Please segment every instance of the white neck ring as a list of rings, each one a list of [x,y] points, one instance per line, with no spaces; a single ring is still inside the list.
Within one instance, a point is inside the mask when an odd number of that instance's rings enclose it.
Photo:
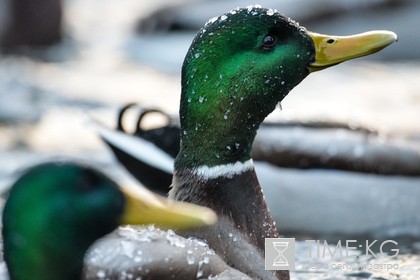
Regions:
[[[236,175],[240,174],[253,169],[254,167],[253,161],[254,160],[250,159],[244,162],[237,161],[236,163],[232,163],[214,166],[210,167],[206,165],[201,166],[193,170],[193,174],[201,178],[206,179],[214,179],[222,177],[231,178]]]

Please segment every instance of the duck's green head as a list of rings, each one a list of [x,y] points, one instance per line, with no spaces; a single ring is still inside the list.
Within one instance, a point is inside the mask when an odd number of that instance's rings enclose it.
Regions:
[[[186,56],[182,71],[182,89],[180,115],[181,119],[181,151],[176,160],[176,166],[192,167],[203,165],[212,166],[246,160],[250,159],[251,146],[257,130],[263,120],[288,93],[310,73],[339,63],[346,60],[375,52],[395,41],[395,34],[381,31],[349,37],[326,36],[310,32],[291,19],[275,11],[258,7],[241,8],[211,20],[198,32]]]
[[[174,203],[169,204],[162,199],[146,191],[137,192],[135,188],[123,188],[94,169],[76,164],[70,163],[47,163],[33,168],[17,180],[11,189],[3,213],[3,224],[4,256],[12,280],[19,279],[56,279],[80,279],[83,265],[83,257],[85,252],[94,241],[115,229],[118,225],[127,223],[136,224],[157,223],[161,225],[180,227],[209,224],[215,221],[214,213],[206,208],[184,204]]]

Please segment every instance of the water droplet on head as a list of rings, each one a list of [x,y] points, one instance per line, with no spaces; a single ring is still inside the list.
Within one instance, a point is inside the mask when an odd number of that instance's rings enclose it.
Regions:
[[[199,97],[199,102],[202,103],[203,103],[204,99],[204,97],[202,96]]]
[[[211,18],[208,22],[209,23],[215,23],[213,22],[217,21],[218,18],[216,17]]]
[[[193,56],[195,56],[195,58],[199,58],[201,55],[201,53],[197,53]]]

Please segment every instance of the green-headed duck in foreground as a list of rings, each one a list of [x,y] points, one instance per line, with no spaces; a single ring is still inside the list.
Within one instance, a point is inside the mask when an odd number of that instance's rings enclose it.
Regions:
[[[142,188],[134,187],[122,187],[92,168],[72,163],[45,163],[32,168],[19,178],[11,189],[3,211],[3,223],[4,257],[11,280],[30,279],[37,280],[56,279],[82,279],[84,255],[93,242],[114,230],[121,224],[145,224],[154,223],[160,226],[182,228],[209,225],[215,222],[216,218],[214,212],[206,208],[185,203],[173,202],[168,202],[161,198]]]
[[[308,31],[289,18],[273,10],[256,6],[235,10],[211,20],[198,32],[185,58],[182,70],[182,87],[180,108],[181,138],[180,152],[176,157],[170,198],[206,206],[214,210],[219,218],[217,224],[211,227],[194,230],[184,233],[202,238],[231,266],[256,279],[289,279],[288,271],[271,272],[264,269],[264,238],[274,238],[279,236],[255,173],[251,155],[251,148],[259,126],[267,115],[271,113],[283,98],[310,73],[327,68],[347,60],[376,52],[396,41],[396,34],[388,31],[374,31],[346,37],[323,35]]]

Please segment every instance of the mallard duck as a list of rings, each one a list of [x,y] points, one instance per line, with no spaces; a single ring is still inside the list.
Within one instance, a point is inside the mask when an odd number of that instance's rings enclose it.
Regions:
[[[289,18],[273,10],[254,6],[235,10],[210,20],[197,34],[185,58],[182,70],[182,86],[180,110],[180,120],[181,138],[180,151],[175,160],[170,198],[176,200],[196,203],[214,209],[220,219],[215,226],[181,233],[188,236],[196,236],[206,240],[211,248],[232,267],[255,279],[290,279],[287,271],[270,272],[264,269],[264,239],[268,237],[279,237],[274,222],[267,206],[256,175],[251,157],[251,148],[258,128],[264,119],[288,93],[310,73],[327,68],[347,60],[376,52],[396,41],[396,35],[388,31],[375,31],[347,37],[323,35],[308,31]]]
[[[7,265],[11,280],[24,279],[81,279],[85,253],[94,241],[116,229],[119,224],[142,224],[155,223],[159,225],[179,228],[212,224],[216,219],[215,213],[207,208],[176,202],[169,203],[155,195],[143,189],[118,186],[115,182],[92,168],[73,163],[54,162],[42,164],[32,168],[19,178],[10,190],[3,212],[3,222],[4,258]]]

